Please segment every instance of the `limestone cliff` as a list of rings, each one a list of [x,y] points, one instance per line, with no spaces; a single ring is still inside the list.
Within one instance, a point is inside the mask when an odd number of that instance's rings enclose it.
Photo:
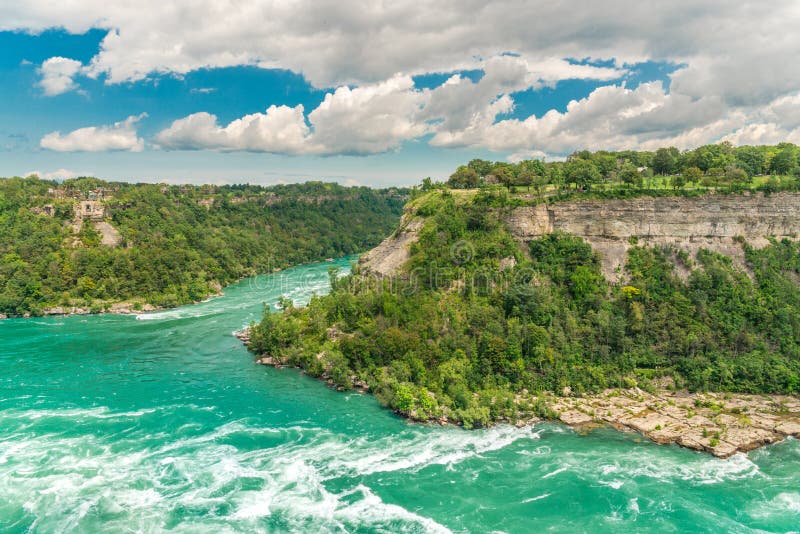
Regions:
[[[424,223],[423,219],[415,216],[414,213],[407,212],[403,215],[399,227],[392,235],[381,242],[378,246],[361,256],[359,260],[362,270],[382,276],[390,276],[397,273],[410,256],[409,246],[418,240],[418,234]]]
[[[700,249],[712,250],[730,257],[739,267],[744,267],[743,251],[739,242],[742,238],[755,247],[766,246],[768,236],[795,238],[800,231],[800,193],[781,193],[767,196],[761,194],[745,195],[709,195],[693,198],[677,197],[571,201],[515,208],[503,219],[513,237],[523,244],[557,230],[581,237],[591,244],[601,257],[603,274],[611,281],[618,281],[623,269],[627,251],[635,243],[648,246],[669,245],[693,255]],[[396,273],[409,258],[408,246],[416,240],[423,221],[412,213],[407,213],[398,231],[360,259],[364,270],[384,275]],[[679,274],[686,274],[688,270],[679,266]]]

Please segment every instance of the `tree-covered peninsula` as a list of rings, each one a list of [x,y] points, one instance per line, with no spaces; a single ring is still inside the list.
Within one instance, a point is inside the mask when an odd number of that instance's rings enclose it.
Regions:
[[[483,179],[507,165],[479,170],[469,192],[427,182],[409,203],[398,236],[413,227],[414,239],[406,242],[407,256],[392,276],[377,276],[360,264],[345,278],[331,272],[331,294],[314,298],[305,308],[283,302],[283,313],[269,313],[249,331],[250,346],[267,363],[296,366],[343,389],[369,389],[384,405],[419,421],[445,419],[469,427],[536,414],[554,416],[544,392],[577,395],[613,388],[637,388],[653,391],[656,384],[692,391],[797,394],[800,382],[800,245],[788,236],[756,248],[743,239],[734,239],[742,264],[717,251],[701,249],[692,257],[677,247],[638,245],[633,235],[627,243],[624,270],[613,283],[602,274],[599,253],[580,237],[556,231],[527,241],[512,233],[507,223],[514,209],[544,201],[521,190],[507,191],[515,186],[486,184]],[[633,171],[667,182],[665,187],[599,181],[576,184],[567,172],[571,165],[586,167],[609,154],[580,153],[559,164],[540,168],[563,177],[545,182],[552,186],[548,202],[587,197],[592,199],[665,196],[683,187],[686,196],[731,194],[745,202],[755,197],[767,199],[775,189],[796,189],[797,147],[788,174],[755,177],[748,172],[737,182],[707,181],[709,167],[690,185],[673,186],[676,167],[660,168],[673,176],[648,173],[659,154],[610,154],[615,177],[636,163],[625,158],[647,158],[647,169]],[[771,156],[768,149],[758,171],[769,170],[788,148],[784,146]],[[540,162],[517,165],[520,174]],[[737,174],[729,167],[722,176]],[[460,186],[456,177],[447,185]]]
[[[346,187],[322,182],[264,187],[248,185],[208,186],[112,183],[93,178],[80,178],[59,183],[31,177],[0,179],[0,314],[15,315],[78,311],[134,310],[173,306],[200,300],[237,279],[294,265],[363,251],[379,242],[395,227],[408,192],[401,189],[374,190],[366,187]]]

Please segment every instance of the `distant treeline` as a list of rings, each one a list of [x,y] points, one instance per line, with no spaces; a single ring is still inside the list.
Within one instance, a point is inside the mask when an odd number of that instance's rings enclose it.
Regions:
[[[360,252],[376,244],[394,229],[409,191],[400,189],[377,190],[319,182],[265,187],[249,185],[213,186],[176,186],[108,182],[92,178],[81,178],[60,183],[31,177],[0,179],[0,313],[11,315],[37,314],[52,306],[79,306],[99,312],[115,301],[134,300],[137,305],[173,306],[202,299],[222,286],[243,277],[301,263]],[[103,199],[108,222],[120,233],[120,243],[115,247],[100,245],[101,237],[94,224],[86,220],[77,235],[71,226],[75,204],[84,199]]]
[[[741,189],[756,187],[766,190],[793,189],[798,187],[797,176],[800,172],[800,147],[788,142],[772,146],[734,146],[727,142],[681,151],[674,147],[660,148],[655,151],[577,151],[561,162],[546,162],[538,159],[524,160],[515,164],[475,159],[457,168],[446,183],[450,188],[473,188],[483,185],[500,184],[510,188],[517,187],[535,188],[540,193],[550,188],[594,188],[598,187],[657,188],[724,188]],[[771,175],[769,179],[753,180],[766,175]]]

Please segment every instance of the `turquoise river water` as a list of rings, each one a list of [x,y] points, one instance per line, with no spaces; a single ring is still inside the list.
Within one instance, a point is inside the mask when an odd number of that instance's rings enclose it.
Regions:
[[[583,436],[557,424],[540,424],[527,428],[499,427],[477,431],[412,425],[380,407],[370,395],[336,392],[294,370],[261,367],[231,334],[260,316],[263,302],[273,304],[282,293],[300,303],[327,288],[327,262],[247,280],[227,289],[224,296],[196,305],[138,316],[99,316],[0,320],[0,532],[713,532],[783,532],[800,530],[800,447],[795,439],[725,460],[671,446],[657,446],[631,434],[602,429]],[[345,268],[351,257],[335,262]]]

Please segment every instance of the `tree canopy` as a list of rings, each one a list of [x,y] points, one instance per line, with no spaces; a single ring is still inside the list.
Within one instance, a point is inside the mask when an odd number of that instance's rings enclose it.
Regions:
[[[159,306],[171,306],[199,300],[240,278],[305,262],[354,253],[369,248],[389,234],[396,224],[408,191],[404,190],[374,190],[364,187],[345,187],[323,182],[265,187],[249,185],[215,186],[177,186],[111,183],[93,178],[70,179],[62,184],[33,178],[0,179],[0,313],[13,315],[41,313],[46,307],[78,306],[100,312],[113,302],[127,300]],[[119,232],[121,241],[117,247],[101,245],[101,235],[91,221],[84,221],[76,235],[71,227],[75,203],[98,192],[108,198],[103,201],[111,225]],[[44,206],[52,206],[51,216],[44,212]]]
[[[681,151],[674,147],[665,147],[652,151],[575,151],[563,161],[545,161],[541,159],[530,159],[512,163],[473,159],[466,165],[459,166],[447,182],[447,186],[457,189],[465,189],[498,183],[510,189],[535,186],[537,193],[542,194],[547,191],[577,189],[584,191],[626,189],[626,195],[641,189],[650,191],[655,187],[670,188],[674,191],[720,189],[762,188],[767,190],[800,188],[800,148],[790,142],[771,146],[734,146],[727,142],[717,144],[700,146],[694,149]],[[758,178],[770,174],[777,179],[771,182]]]

